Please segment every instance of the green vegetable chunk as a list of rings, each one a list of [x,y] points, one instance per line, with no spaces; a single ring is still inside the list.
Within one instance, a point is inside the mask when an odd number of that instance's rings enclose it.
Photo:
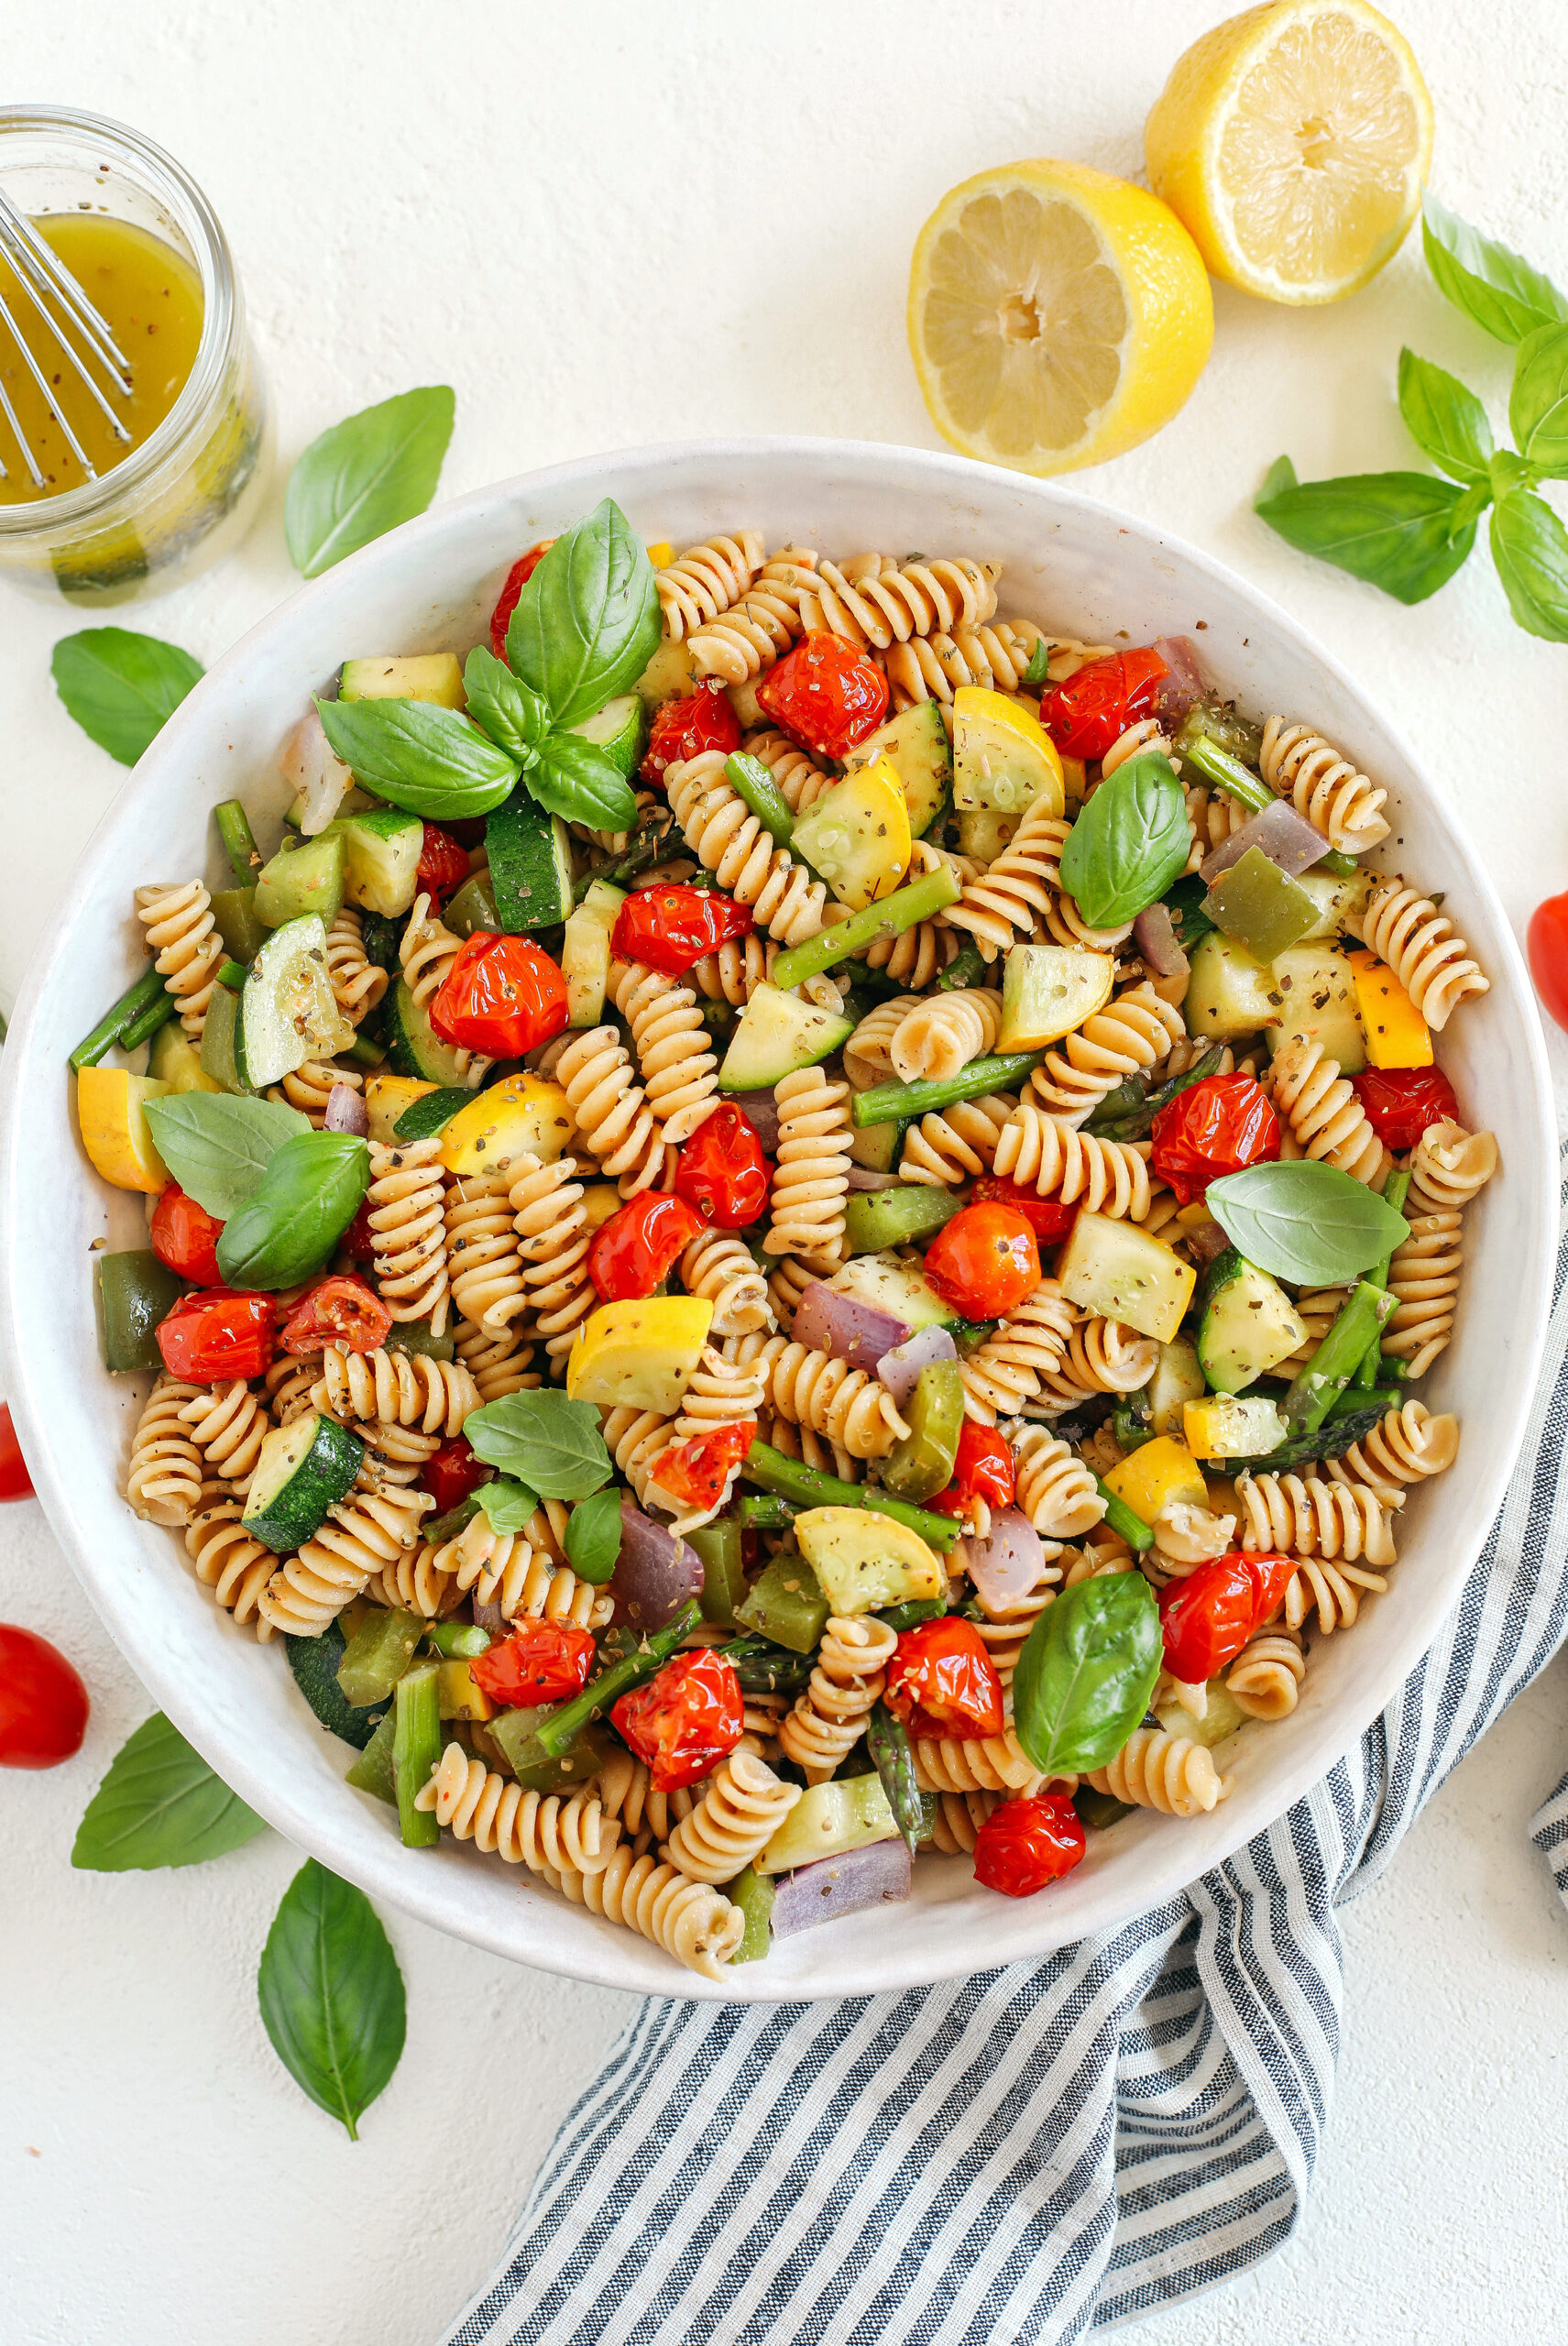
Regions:
[[[911,1185],[882,1190],[852,1192],[845,1202],[846,1243],[851,1255],[873,1254],[888,1248],[927,1243],[959,1209],[960,1200],[948,1189],[922,1185]]]
[[[339,1686],[351,1707],[363,1708],[388,1700],[412,1660],[426,1625],[419,1616],[406,1610],[387,1611],[376,1606],[368,1612],[350,1639],[337,1671]]]
[[[1320,912],[1314,898],[1291,879],[1255,845],[1214,881],[1203,907],[1217,927],[1261,962],[1272,962],[1316,925]]]
[[[955,1521],[888,1496],[878,1488],[849,1484],[783,1455],[765,1443],[754,1441],[740,1468],[741,1478],[805,1509],[827,1506],[859,1507],[884,1515],[917,1532],[929,1545],[943,1551],[952,1546],[959,1532]]]
[[[761,1636],[739,1638],[719,1650],[734,1669],[743,1692],[796,1694],[804,1691],[811,1674],[812,1656],[791,1651]]]
[[[725,770],[727,780],[777,844],[788,846],[795,828],[795,817],[768,768],[760,758],[738,751],[728,758]]]
[[[881,939],[895,937],[957,900],[961,891],[949,865],[942,868],[851,915],[848,919],[780,955],[774,968],[773,982],[784,992]]]
[[[680,1646],[685,1635],[700,1617],[696,1604],[689,1601],[668,1625],[642,1641],[631,1652],[602,1672],[576,1696],[556,1707],[539,1727],[537,1738],[547,1756],[558,1757],[575,1744],[586,1726],[605,1714],[620,1696],[653,1675]]]
[[[911,1432],[894,1447],[883,1467],[883,1487],[898,1497],[917,1502],[943,1490],[951,1480],[959,1439],[965,1420],[964,1387],[957,1361],[938,1360],[923,1367],[904,1413]]]
[[[828,1617],[828,1606],[810,1564],[801,1556],[792,1553],[771,1561],[743,1601],[733,1609],[736,1624],[754,1629],[773,1643],[801,1654],[811,1653],[818,1643]]]
[[[528,1789],[548,1793],[584,1781],[600,1770],[617,1746],[608,1730],[596,1724],[586,1724],[565,1749],[557,1753],[547,1752],[538,1739],[538,1728],[551,1715],[549,1706],[528,1706],[502,1711],[488,1727],[488,1738],[498,1747],[519,1782]]]
[[[739,1948],[730,1960],[737,1964],[765,1959],[771,1949],[771,1913],[776,1889],[773,1877],[760,1875],[750,1866],[726,1887],[725,1894],[740,1908],[745,1919],[745,1927]]]
[[[105,1368],[112,1373],[155,1373],[163,1366],[155,1332],[183,1292],[178,1277],[148,1249],[102,1255],[96,1260],[95,1295],[101,1351]]]
[[[429,1781],[442,1755],[438,1662],[429,1661],[418,1663],[397,1681],[395,1697],[394,1776],[402,1842],[409,1847],[433,1847],[440,1840],[439,1825],[433,1811],[416,1809],[415,1797]]]
[[[973,1060],[957,1076],[945,1080],[887,1084],[855,1094],[852,1112],[854,1125],[863,1127],[892,1121],[910,1122],[928,1113],[938,1113],[957,1102],[999,1091],[1015,1090],[1045,1056],[1044,1049]],[[782,956],[774,976],[784,968]]]
[[[725,1628],[734,1628],[737,1606],[745,1599],[746,1586],[742,1555],[742,1538],[740,1521],[723,1518],[687,1532],[684,1538],[704,1563],[704,1587],[699,1602],[703,1619]]]
[[[124,1033],[137,1018],[152,1008],[167,1003],[171,1014],[173,1003],[156,968],[149,968],[111,1007],[68,1056],[68,1065],[76,1072],[85,1066],[98,1064],[109,1049],[123,1039]]]
[[[389,1709],[379,1721],[356,1762],[347,1771],[345,1781],[357,1789],[363,1790],[393,1807],[397,1806],[394,1752],[396,1722],[394,1710]]]

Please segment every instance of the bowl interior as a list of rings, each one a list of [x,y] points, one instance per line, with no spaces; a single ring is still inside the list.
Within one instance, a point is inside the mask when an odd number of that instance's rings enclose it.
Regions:
[[[925,453],[827,442],[762,442],[646,450],[565,466],[475,495],[404,527],[302,590],[214,667],[168,724],[95,836],[28,977],[5,1052],[0,1211],[13,1398],[41,1496],[62,1545],[148,1692],[239,1793],[296,1843],[366,1889],[462,1937],[537,1967],[620,1987],[767,2001],[889,1990],[1042,1953],[1108,1926],[1174,1892],[1272,1821],[1347,1749],[1429,1645],[1482,1544],[1516,1452],[1543,1332],[1555,1230],[1555,1149],[1543,1047],[1519,953],[1483,870],[1437,792],[1368,696],[1268,600],[1191,549],[1062,488]],[[1094,1839],[1089,1859],[1047,1896],[1014,1903],[977,1889],[965,1862],[921,1862],[911,1904],[790,1939],[717,1990],[642,1942],[464,1847],[403,1852],[390,1811],[343,1783],[350,1753],[314,1724],[280,1655],[258,1649],[192,1580],[177,1534],[137,1522],[118,1494],[142,1388],[100,1372],[88,1266],[93,1248],[146,1244],[142,1202],[93,1178],[75,1135],[65,1056],[144,959],[130,895],[137,882],[223,873],[208,810],[238,795],[270,839],[284,804],[274,763],[286,733],[346,655],[469,647],[517,551],[563,528],[608,493],[646,537],[682,543],[742,525],[838,555],[864,548],[1000,558],[1003,609],[1092,640],[1137,644],[1164,632],[1190,632],[1213,681],[1251,714],[1306,718],[1392,792],[1398,818],[1380,861],[1436,890],[1491,978],[1490,993],[1464,1006],[1441,1050],[1470,1120],[1497,1133],[1503,1168],[1470,1222],[1456,1340],[1421,1389],[1428,1405],[1457,1408],[1464,1431],[1455,1469],[1411,1502],[1389,1593],[1371,1604],[1354,1632],[1319,1642],[1297,1712],[1240,1736],[1226,1757],[1236,1789],[1212,1815],[1184,1824],[1140,1814]]]

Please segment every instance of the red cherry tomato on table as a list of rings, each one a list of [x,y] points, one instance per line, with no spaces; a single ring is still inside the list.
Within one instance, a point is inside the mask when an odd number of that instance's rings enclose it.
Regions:
[[[686,1507],[707,1509],[720,1505],[735,1470],[750,1450],[757,1431],[757,1420],[750,1419],[728,1423],[667,1449],[659,1455],[651,1472],[651,1481]]]
[[[986,1175],[974,1181],[970,1195],[970,1203],[997,1202],[1013,1206],[1025,1217],[1035,1233],[1041,1250],[1061,1244],[1069,1236],[1080,1208],[1076,1204],[1063,1204],[1059,1200],[1039,1198],[1035,1192],[1003,1177]]]
[[[196,1384],[253,1378],[263,1374],[274,1357],[278,1303],[271,1294],[235,1291],[222,1287],[188,1295],[176,1304],[155,1332],[164,1365],[172,1376]]]
[[[1090,662],[1041,699],[1040,718],[1060,753],[1087,761],[1102,758],[1126,727],[1147,714],[1158,696],[1158,686],[1168,673],[1167,663],[1154,649],[1146,647]]]
[[[427,820],[422,826],[422,845],[417,877],[417,888],[439,905],[466,881],[469,873],[468,853],[453,836]]]
[[[516,561],[509,572],[490,620],[490,638],[492,652],[498,660],[505,657],[507,634],[510,620],[524,586],[539,562],[555,541],[552,538],[539,542]]]
[[[1010,1443],[994,1427],[986,1427],[966,1418],[959,1435],[951,1480],[945,1489],[925,1502],[928,1507],[942,1514],[955,1517],[964,1514],[974,1498],[983,1499],[993,1510],[1011,1507],[1015,1497],[1015,1462]]]
[[[559,967],[537,946],[523,937],[475,931],[461,948],[427,1009],[432,1027],[442,1041],[496,1058],[519,1058],[561,1033],[568,1021],[566,981]]]
[[[899,1636],[897,1649],[887,1672],[884,1697],[888,1709],[905,1723],[913,1737],[992,1737],[1003,1731],[1003,1702],[1001,1683],[991,1655],[973,1623],[949,1616],[918,1624]]]
[[[532,1618],[518,1625],[506,1641],[493,1645],[468,1665],[476,1683],[494,1703],[511,1707],[544,1705],[566,1699],[586,1685],[597,1650],[591,1634],[568,1623]]]
[[[424,1464],[421,1478],[424,1487],[434,1498],[438,1516],[457,1506],[493,1476],[494,1469],[478,1459],[466,1439],[460,1435],[442,1444]]]
[[[9,1405],[0,1404],[0,1502],[34,1496],[34,1488],[15,1430]]]
[[[14,1625],[0,1624],[0,1765],[34,1770],[52,1767],[73,1756],[82,1743],[90,1708],[86,1689],[79,1673],[53,1645],[32,1631]]]
[[[706,1224],[723,1229],[741,1229],[759,1220],[766,1209],[771,1169],[758,1133],[736,1103],[721,1102],[679,1151],[674,1193],[691,1206]]]
[[[181,1277],[205,1287],[223,1284],[214,1249],[225,1226],[172,1182],[159,1195],[148,1232],[151,1247],[159,1259]]]
[[[648,1765],[653,1790],[668,1792],[699,1781],[736,1747],[743,1730],[743,1699],[734,1666],[709,1648],[676,1655],[645,1685],[621,1697],[611,1708],[611,1721],[633,1752]]]
[[[356,1354],[370,1353],[382,1343],[392,1324],[390,1310],[365,1282],[350,1275],[334,1275],[319,1282],[304,1296],[286,1321],[279,1338],[280,1349],[291,1355],[305,1356],[323,1349],[328,1343],[341,1342]]]
[[[843,639],[823,631],[812,631],[767,674],[756,690],[757,704],[774,723],[817,754],[836,759],[877,729],[886,715],[889,690],[883,672]]]
[[[588,1273],[599,1296],[606,1303],[651,1296],[692,1240],[701,1234],[704,1226],[685,1200],[667,1192],[643,1191],[622,1205],[596,1233],[587,1258]]]
[[[652,784],[662,784],[668,767],[713,750],[729,755],[740,747],[742,734],[738,717],[718,678],[702,679],[693,694],[663,702],[652,719],[648,746],[640,769],[641,778]]]
[[[1029,1220],[1020,1209],[993,1201],[962,1208],[935,1237],[925,1256],[925,1275],[945,1302],[972,1321],[993,1320],[1016,1308],[1041,1282],[1038,1244]]]
[[[704,891],[675,882],[662,882],[629,894],[617,915],[611,936],[612,952],[621,960],[641,962],[664,974],[680,976],[723,943],[750,934],[754,925],[752,911],[718,891]]]
[[[1278,1159],[1281,1146],[1280,1124],[1269,1102],[1254,1078],[1244,1074],[1210,1076],[1176,1095],[1153,1118],[1151,1168],[1168,1184],[1183,1206],[1203,1196],[1210,1183],[1253,1164]]]
[[[1350,1080],[1376,1136],[1391,1150],[1404,1151],[1414,1147],[1431,1124],[1449,1120],[1460,1121],[1457,1098],[1446,1076],[1436,1067],[1403,1069],[1366,1069]]]
[[[1239,1655],[1253,1633],[1258,1594],[1257,1581],[1239,1555],[1223,1557],[1201,1566],[1186,1578],[1169,1583],[1160,1595],[1158,1604],[1164,1639],[1165,1664],[1175,1677],[1190,1683],[1203,1683]]]
[[[1011,1897],[1028,1897],[1070,1871],[1086,1855],[1086,1830],[1070,1800],[1059,1793],[1005,1801],[986,1819],[977,1834],[973,1862],[975,1878],[984,1885]]]

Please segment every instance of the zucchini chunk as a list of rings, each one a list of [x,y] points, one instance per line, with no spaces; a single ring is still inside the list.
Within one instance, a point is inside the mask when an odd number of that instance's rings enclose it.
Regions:
[[[276,1552],[286,1554],[314,1536],[329,1512],[351,1489],[363,1462],[365,1445],[356,1436],[319,1412],[310,1411],[270,1431],[264,1439],[246,1501],[242,1528]]]
[[[1297,1310],[1273,1277],[1245,1260],[1234,1247],[1229,1247],[1210,1266],[1201,1303],[1197,1352],[1209,1387],[1225,1395],[1242,1392],[1306,1343],[1309,1332]]]
[[[718,1073],[719,1088],[728,1091],[769,1090],[788,1075],[820,1062],[840,1047],[853,1031],[853,1020],[818,1008],[798,997],[764,983],[756,987],[740,1019]]]

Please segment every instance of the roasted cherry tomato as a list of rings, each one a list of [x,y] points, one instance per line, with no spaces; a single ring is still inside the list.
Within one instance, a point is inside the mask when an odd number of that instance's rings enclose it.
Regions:
[[[1383,1069],[1368,1068],[1350,1080],[1376,1136],[1390,1149],[1403,1152],[1415,1146],[1430,1125],[1449,1119],[1460,1122],[1458,1102],[1451,1083],[1436,1066],[1420,1069]]]
[[[962,1208],[934,1238],[925,1256],[925,1274],[942,1299],[971,1321],[992,1321],[1016,1308],[1039,1284],[1042,1277],[1037,1239],[1028,1218],[1019,1208],[993,1201]]]
[[[148,1231],[152,1250],[176,1275],[203,1286],[222,1285],[222,1276],[216,1261],[215,1246],[225,1226],[172,1182],[159,1195]]]
[[[1087,761],[1102,758],[1126,728],[1147,714],[1157,698],[1160,683],[1168,673],[1166,662],[1151,648],[1144,647],[1090,662],[1044,696],[1040,705],[1040,718],[1061,754]]]
[[[652,719],[648,746],[639,772],[645,782],[662,785],[668,766],[715,750],[728,756],[740,747],[742,736],[738,718],[719,679],[703,678],[693,694],[663,702]]]
[[[442,1041],[497,1058],[517,1058],[562,1032],[568,1020],[567,989],[562,970],[539,947],[524,937],[477,931],[463,945],[427,1008],[431,1025]]]
[[[693,1437],[661,1453],[651,1471],[651,1481],[685,1507],[705,1510],[721,1506],[734,1472],[749,1451],[757,1433],[757,1420],[749,1419],[724,1424],[703,1435]]]
[[[680,1150],[674,1182],[674,1194],[690,1205],[705,1223],[721,1229],[741,1229],[759,1220],[766,1208],[771,1170],[760,1137],[743,1111],[732,1102],[721,1102]]]
[[[665,1792],[678,1790],[703,1778],[738,1745],[743,1729],[743,1699],[734,1667],[710,1648],[676,1654],[648,1683],[621,1697],[612,1707],[610,1718],[627,1744],[649,1767],[653,1790]]]
[[[369,1218],[371,1210],[367,1198],[361,1201],[351,1222],[338,1243],[339,1250],[354,1261],[371,1261],[378,1250]]]
[[[970,1203],[995,1202],[1013,1206],[1028,1220],[1041,1249],[1059,1244],[1070,1235],[1080,1210],[1079,1204],[1063,1204],[1059,1200],[1039,1198],[1033,1190],[997,1175],[986,1175],[975,1180],[970,1194]]]
[[[1253,1634],[1274,1619],[1283,1606],[1290,1583],[1301,1567],[1299,1557],[1268,1553],[1239,1554],[1239,1560],[1254,1578],[1255,1600],[1252,1628]],[[1224,1561],[1238,1562],[1237,1551]]]
[[[553,538],[539,542],[514,563],[508,575],[490,619],[490,641],[494,656],[499,660],[505,657],[508,629],[523,587],[540,561],[554,542]]]
[[[278,1338],[280,1350],[292,1355],[304,1356],[322,1350],[329,1343],[341,1342],[353,1353],[369,1353],[382,1343],[392,1324],[391,1313],[380,1298],[362,1280],[350,1275],[334,1275],[319,1282],[298,1304],[286,1321]]]
[[[568,1623],[532,1618],[515,1626],[511,1635],[472,1661],[469,1665],[474,1681],[493,1703],[512,1707],[545,1705],[566,1699],[586,1685],[597,1650],[592,1634]]]
[[[1183,1205],[1202,1198],[1210,1183],[1253,1164],[1278,1159],[1281,1146],[1280,1124],[1267,1098],[1252,1076],[1234,1074],[1211,1076],[1185,1089],[1157,1112],[1153,1120],[1151,1168],[1167,1182]]]
[[[993,1427],[985,1427],[966,1417],[960,1431],[951,1480],[945,1489],[925,1502],[927,1508],[954,1517],[965,1514],[973,1499],[982,1499],[992,1510],[1012,1507],[1015,1497],[1015,1464],[1010,1442]]]
[[[183,1297],[155,1330],[165,1366],[172,1376],[198,1385],[262,1376],[275,1355],[278,1301],[271,1294],[236,1291],[221,1287]]]
[[[931,1737],[983,1737],[1000,1734],[1003,1727],[1003,1700],[1000,1679],[991,1655],[974,1625],[955,1616],[947,1616],[918,1624],[899,1636],[896,1651],[887,1672],[884,1699],[890,1711],[907,1724],[911,1735]]]
[[[1004,1801],[981,1825],[976,1837],[973,1864],[975,1878],[984,1885],[1011,1897],[1028,1897],[1070,1871],[1085,1857],[1087,1843],[1085,1829],[1069,1798],[1060,1793],[1046,1793],[1028,1798]]]
[[[1165,1665],[1176,1678],[1199,1684],[1216,1674],[1241,1652],[1253,1632],[1258,1599],[1258,1581],[1241,1556],[1226,1556],[1199,1566],[1189,1577],[1169,1583],[1157,1598],[1164,1638]]]
[[[0,1404],[0,1502],[34,1496],[34,1488],[15,1430],[9,1405]]]
[[[468,879],[469,871],[468,853],[449,833],[427,820],[422,825],[422,845],[417,877],[417,889],[430,896],[433,904],[440,904]]]
[[[606,1303],[651,1296],[691,1241],[702,1233],[704,1226],[685,1200],[667,1192],[643,1191],[627,1201],[597,1232],[588,1253],[587,1270],[599,1297]]]
[[[434,1497],[438,1516],[457,1506],[493,1476],[494,1469],[477,1457],[466,1439],[461,1434],[443,1443],[424,1463],[421,1478],[424,1488]]]
[[[0,1623],[0,1765],[33,1770],[49,1768],[73,1756],[83,1741],[89,1709],[87,1692],[79,1672],[51,1643],[27,1628]]]
[[[797,645],[766,674],[755,691],[758,707],[788,734],[819,755],[838,759],[883,723],[888,706],[888,686],[882,670],[843,639],[823,631],[806,633]]]
[[[622,960],[641,962],[663,974],[679,976],[725,942],[749,935],[754,925],[752,911],[718,891],[705,891],[673,882],[663,882],[629,893],[618,913],[611,935],[611,951]]]

